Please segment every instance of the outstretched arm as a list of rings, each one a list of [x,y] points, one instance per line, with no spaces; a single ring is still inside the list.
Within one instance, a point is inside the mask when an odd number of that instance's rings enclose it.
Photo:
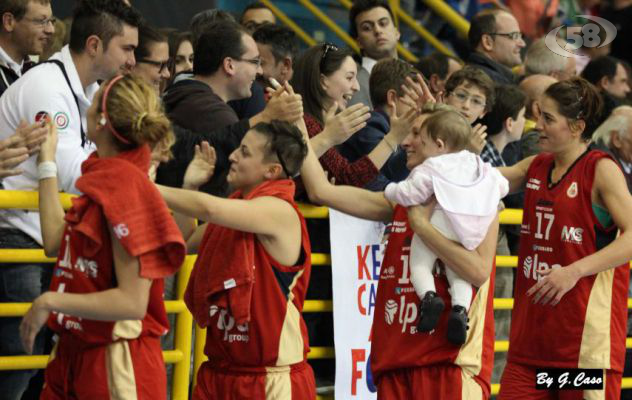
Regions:
[[[499,167],[498,169],[501,174],[509,181],[509,194],[517,192],[521,190],[525,186],[527,173],[532,161],[534,160],[536,156],[532,156],[522,160],[514,165],[509,167]]]

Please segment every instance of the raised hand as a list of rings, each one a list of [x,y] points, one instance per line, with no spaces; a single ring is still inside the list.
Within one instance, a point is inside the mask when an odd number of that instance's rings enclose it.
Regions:
[[[216,154],[214,148],[205,141],[198,145],[195,146],[195,154],[193,159],[187,168],[184,178],[183,188],[188,189],[197,190],[201,185],[205,183],[213,176],[216,160]]]
[[[409,97],[415,104],[417,109],[421,110],[426,103],[435,103],[436,101],[429,88],[425,82],[422,76],[418,73],[416,76],[416,81],[409,77],[406,78],[406,84],[402,85],[401,87],[405,95]]]
[[[303,116],[303,107],[302,98],[299,94],[295,94],[290,85],[287,82],[286,84],[273,91],[271,96],[263,112],[265,122],[273,120],[282,120],[292,123],[302,118]]]
[[[471,151],[477,154],[481,153],[486,143],[487,131],[486,133],[487,126],[479,123],[472,128],[472,134],[470,140],[469,146]]]
[[[366,126],[366,121],[370,118],[369,107],[359,103],[347,108],[336,114],[338,106],[335,101],[328,111],[325,117],[325,126],[320,135],[326,135],[329,139],[333,147],[344,142],[355,133]]]
[[[40,126],[43,126],[47,133],[45,136],[45,140],[41,143],[38,158],[38,162],[51,161],[55,161],[55,158],[58,140],[57,130],[55,125],[51,121],[47,120]]]
[[[403,115],[399,117],[397,115],[396,103],[389,103],[387,110],[390,120],[390,131],[384,138],[389,137],[390,140],[393,140],[398,146],[411,131],[415,120],[419,114],[418,110],[415,108],[411,108]],[[389,144],[394,142],[389,141]]]

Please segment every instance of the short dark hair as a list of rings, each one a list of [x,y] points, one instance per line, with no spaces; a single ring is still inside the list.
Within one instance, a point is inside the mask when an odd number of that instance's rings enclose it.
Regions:
[[[45,5],[49,5],[51,0],[2,0],[0,3],[0,17],[6,13],[11,13],[16,20],[20,20],[26,14],[28,3],[32,1],[38,3]]]
[[[82,52],[86,46],[86,41],[90,36],[95,35],[99,37],[103,43],[104,48],[106,50],[112,38],[123,33],[123,23],[139,29],[142,22],[142,16],[132,7],[127,5],[121,0],[81,0],[78,4],[74,11],[71,29],[69,47],[73,52]]]
[[[255,2],[246,6],[243,10],[240,16],[239,21],[241,23],[243,23],[243,18],[246,13],[251,10],[264,9],[270,11],[271,11],[269,7],[260,2]]]
[[[168,37],[169,49],[169,53],[170,59],[175,60],[178,50],[183,42],[188,41],[193,43],[192,36],[191,32],[186,31],[182,32],[176,30],[169,33]]]
[[[346,58],[352,56],[351,51],[347,49],[334,47],[330,43],[313,46],[300,55],[294,64],[294,73],[290,83],[296,93],[302,95],[304,111],[316,119],[322,126],[323,122],[324,101],[326,97],[325,91],[321,83],[321,74],[329,76],[339,69]]]
[[[277,63],[287,57],[295,61],[299,51],[299,45],[297,41],[296,35],[293,30],[284,26],[269,24],[265,24],[253,33],[253,39],[258,43],[270,46],[271,51]]]
[[[210,25],[201,35],[194,48],[195,60],[193,67],[193,73],[196,75],[206,76],[214,74],[221,66],[225,58],[230,57],[236,59],[240,58],[245,52],[243,41],[243,35],[247,34],[243,28],[235,22],[225,21],[219,21]]]
[[[496,29],[496,15],[501,11],[497,10],[485,10],[476,14],[470,21],[470,28],[468,32],[468,41],[471,51],[474,51],[475,49],[481,41],[484,34],[488,34],[495,33]]]
[[[167,43],[168,41],[167,36],[161,32],[147,24],[148,23],[143,23],[139,29],[138,41],[138,45],[134,51],[134,55],[136,60],[147,58],[150,54],[150,48],[152,44],[157,43]]]
[[[384,0],[355,0],[350,10],[349,15],[349,27],[350,37],[357,38],[358,34],[356,22],[356,19],[358,15],[374,8],[380,7],[385,8],[388,12],[394,24],[395,19],[392,11],[390,7],[388,2]]]
[[[525,107],[527,98],[525,93],[514,85],[498,85],[495,89],[495,100],[493,108],[482,119],[481,123],[487,126],[487,135],[492,136],[497,135],[502,131],[504,123],[507,118],[517,119],[520,111]]]
[[[276,158],[282,166],[289,179],[294,176],[299,172],[308,151],[307,146],[299,129],[294,125],[284,121],[274,120],[269,123],[257,123],[252,129],[263,135],[267,138],[266,153],[263,159],[270,160]]]
[[[208,27],[214,23],[221,21],[237,22],[236,21],[232,14],[226,11],[217,9],[207,9],[195,14],[191,19],[189,27],[192,36],[191,40],[194,49],[199,38]]]
[[[414,78],[414,74],[418,71],[412,65],[405,61],[397,59],[385,59],[378,62],[372,69],[369,80],[369,87],[371,102],[374,108],[378,108],[387,105],[387,92],[394,89],[399,97],[404,95],[401,87],[406,81],[406,77]]]
[[[466,82],[473,84],[481,89],[485,95],[486,101],[485,111],[489,111],[493,108],[495,99],[495,89],[494,91],[495,84],[487,74],[478,68],[467,65],[464,68],[452,74],[446,83],[445,88],[448,95],[454,91],[458,86]]]
[[[574,77],[567,80],[557,82],[548,87],[544,95],[555,101],[559,113],[569,120],[569,123],[579,120],[584,120],[586,126],[581,136],[583,140],[588,141],[592,138],[592,134],[603,121],[605,116],[603,111],[604,105],[603,99],[597,90],[591,83],[584,79],[579,77]]]
[[[618,64],[622,62],[616,58],[609,56],[603,56],[592,60],[588,63],[582,72],[580,76],[596,86],[602,78],[607,77],[610,81],[615,77]]]
[[[439,52],[435,52],[420,59],[415,66],[428,80],[434,73],[442,80],[446,78],[449,71],[449,60],[451,59],[461,64],[460,60],[454,57]]]

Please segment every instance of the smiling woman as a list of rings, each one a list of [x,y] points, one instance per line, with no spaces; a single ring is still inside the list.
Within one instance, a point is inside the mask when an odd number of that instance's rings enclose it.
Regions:
[[[149,84],[156,89],[156,93],[160,92],[161,88],[164,88],[166,81],[170,78],[169,57],[169,46],[167,36],[148,25],[144,25],[139,28],[139,35],[138,45],[133,53],[137,62],[132,72],[143,79]]]

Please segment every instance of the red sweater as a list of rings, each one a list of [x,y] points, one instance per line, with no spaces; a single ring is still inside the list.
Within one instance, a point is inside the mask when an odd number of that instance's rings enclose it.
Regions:
[[[338,152],[336,148],[329,148],[319,159],[322,166],[329,174],[329,177],[335,178],[335,184],[348,185],[359,187],[364,187],[378,176],[379,171],[370,159],[366,155],[361,157],[354,162],[350,162]],[[321,132],[323,128],[317,120],[310,115],[305,114],[304,118],[310,139]]]

